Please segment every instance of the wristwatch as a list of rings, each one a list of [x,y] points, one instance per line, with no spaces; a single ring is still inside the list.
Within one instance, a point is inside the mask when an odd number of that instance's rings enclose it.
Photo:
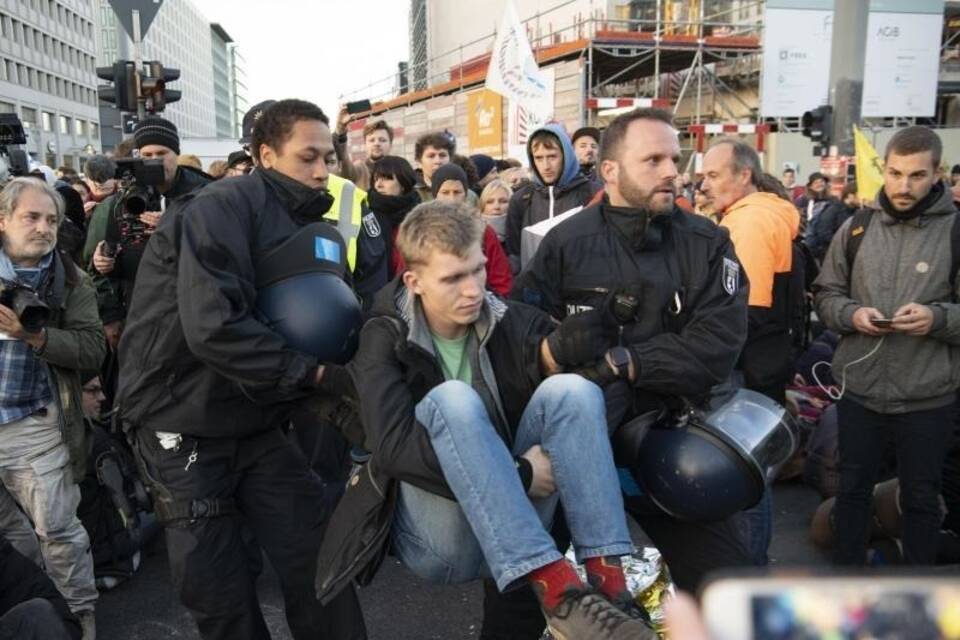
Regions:
[[[619,378],[625,379],[629,379],[629,368],[632,361],[630,352],[626,347],[618,346],[608,350],[607,355],[607,361],[613,367]]]

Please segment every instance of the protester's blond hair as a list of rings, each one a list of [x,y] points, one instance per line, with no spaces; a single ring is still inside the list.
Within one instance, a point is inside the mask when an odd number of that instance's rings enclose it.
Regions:
[[[432,201],[417,206],[406,217],[399,229],[396,241],[396,246],[408,267],[426,264],[432,251],[438,251],[464,258],[473,246],[480,242],[483,235],[484,225],[481,219],[466,205],[440,201]]]
[[[503,180],[497,178],[488,183],[483,189],[479,198],[479,209],[482,214],[487,203],[491,201],[496,193],[501,190],[506,192],[508,201],[512,198],[513,192],[512,188]]]

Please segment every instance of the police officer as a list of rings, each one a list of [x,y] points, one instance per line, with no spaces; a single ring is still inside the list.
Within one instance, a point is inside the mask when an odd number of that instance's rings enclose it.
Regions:
[[[322,216],[337,228],[347,245],[349,267],[354,276],[355,289],[366,307],[372,303],[373,295],[389,281],[389,259],[386,240],[382,237],[382,229],[374,213],[369,211],[366,193],[349,180],[328,171],[326,188],[333,200],[329,210]],[[266,100],[251,107],[243,117],[240,143],[250,154],[254,127],[267,109],[274,104],[276,100]],[[336,149],[325,156],[329,168],[338,162]],[[253,155],[253,163],[258,165],[258,159]]]
[[[295,275],[325,263],[340,278],[324,280],[333,288],[307,288],[304,304],[283,304],[286,310],[307,308],[312,320],[299,326],[322,325],[328,314],[314,311],[319,299],[333,312],[352,302],[359,323],[359,305],[351,293],[347,302],[340,296],[350,275],[346,268],[346,244],[322,217],[330,205],[325,157],[333,146],[327,117],[316,105],[298,100],[283,100],[262,111],[252,135],[252,151],[260,168],[251,174],[215,183],[191,196],[172,216],[165,216],[145,251],[126,331],[121,342],[120,404],[122,418],[165,530],[173,580],[180,599],[191,612],[204,639],[270,638],[255,593],[256,564],[243,533],[251,530],[279,575],[289,625],[294,638],[362,638],[366,636],[355,595],[351,590],[324,609],[312,594],[316,559],[326,517],[320,483],[283,431],[295,402],[320,393],[346,394],[341,370],[299,345],[331,337],[329,325],[321,336],[294,336],[297,317],[274,318],[263,305],[276,291],[271,283],[281,279],[267,265]],[[307,264],[296,264],[302,246],[307,246]],[[338,333],[345,340],[356,326]]]
[[[614,429],[641,414],[679,404],[679,399],[700,397],[729,378],[745,340],[747,321],[747,287],[727,232],[703,218],[683,212],[675,203],[679,142],[669,114],[653,109],[638,109],[616,118],[604,133],[600,159],[600,173],[607,191],[603,201],[560,224],[546,236],[533,260],[514,288],[515,296],[542,308],[558,318],[589,309],[599,310],[603,319],[591,326],[591,315],[584,316],[584,330],[606,330],[615,325],[613,346],[582,373],[606,387],[610,425]],[[692,591],[710,569],[751,564],[739,525],[731,520],[706,523],[682,522],[640,498],[627,506],[668,562],[678,587]]]

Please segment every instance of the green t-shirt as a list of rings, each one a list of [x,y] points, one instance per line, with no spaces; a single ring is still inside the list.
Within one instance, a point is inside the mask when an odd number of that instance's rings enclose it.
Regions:
[[[458,380],[467,384],[472,384],[472,370],[469,358],[467,346],[469,336],[469,332],[462,337],[451,340],[432,334],[432,338],[440,361],[445,380]]]

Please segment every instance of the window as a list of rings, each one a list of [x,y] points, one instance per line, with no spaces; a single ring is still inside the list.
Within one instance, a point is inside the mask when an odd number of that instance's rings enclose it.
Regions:
[[[100,136],[99,128],[99,124],[95,122],[90,122],[89,130],[90,134],[90,137],[96,140],[99,140]]]
[[[74,134],[77,136],[86,136],[86,122],[78,118],[74,120]]]
[[[14,19],[12,22],[13,38],[15,43],[20,43],[20,23]]]
[[[6,78],[8,82],[13,83],[17,83],[18,79],[17,80],[16,66],[14,62],[10,60],[7,60],[5,65],[6,67]]]
[[[59,132],[66,135],[70,133],[70,118],[69,118],[60,114],[59,119]]]
[[[37,113],[36,109],[26,107],[22,107],[21,112],[21,119],[26,129],[27,128],[31,128],[37,125]]]
[[[15,105],[11,103],[0,101],[0,113],[4,114],[9,113],[16,113]]]
[[[42,114],[42,127],[43,131],[48,132],[52,132],[53,130],[52,126],[53,118],[53,114],[45,111]]]
[[[30,67],[28,70],[27,82],[27,86],[31,88],[38,88],[36,74],[36,70]]]

